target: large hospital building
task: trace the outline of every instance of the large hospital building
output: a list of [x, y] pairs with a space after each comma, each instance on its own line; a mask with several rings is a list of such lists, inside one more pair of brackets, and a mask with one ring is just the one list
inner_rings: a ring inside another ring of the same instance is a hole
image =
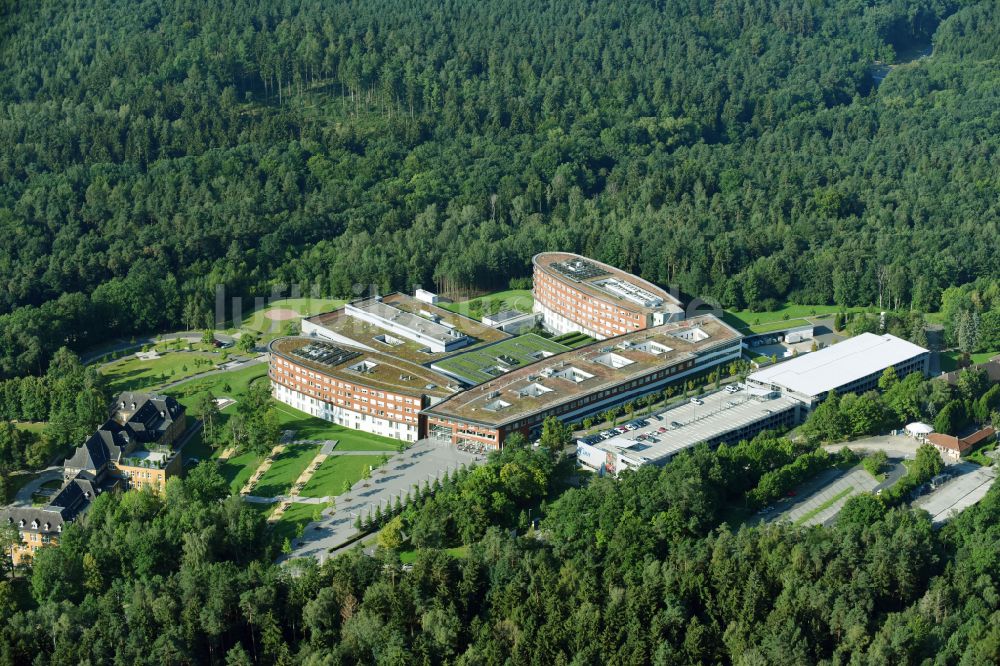
[[546, 417], [553, 416], [569, 421], [600, 412], [740, 357], [742, 336], [715, 316], [706, 315], [694, 319], [641, 330], [551, 356], [508, 372], [477, 386], [460, 392], [425, 410], [429, 436], [460, 444], [498, 446], [510, 434], [516, 432], [529, 435], [537, 431]]
[[560, 252], [544, 252], [533, 257], [534, 310], [542, 316], [543, 326], [552, 333], [561, 334], [573, 331], [580, 331], [600, 340], [684, 319], [684, 311], [679, 300], [655, 285], [611, 266], [575, 254]]
[[[529, 326], [537, 318], [554, 339], [531, 333], [514, 337], [495, 322], [523, 315], [512, 310], [477, 321], [441, 307], [439, 296], [419, 289], [414, 296], [398, 293], [358, 299], [335, 311], [302, 320], [302, 336], [277, 339], [270, 344], [270, 375], [276, 398], [303, 411], [352, 428], [407, 441], [430, 437], [455, 444], [499, 447], [512, 432], [533, 436], [548, 416], [574, 422], [742, 357], [742, 334], [711, 314], [686, 317], [680, 301], [659, 287], [609, 265], [571, 253], [545, 251], [533, 257], [533, 315], [527, 315]], [[781, 362], [752, 374], [740, 393], [718, 397], [718, 409], [698, 411], [689, 419], [679, 410], [672, 420], [682, 425], [659, 435], [655, 446], [620, 440], [585, 449], [597, 457], [614, 454], [622, 465], [604, 461], [607, 468], [662, 462], [699, 441], [715, 443], [743, 438], [763, 428], [784, 427], [796, 421], [829, 392], [863, 391], [874, 387], [885, 368], [894, 367], [898, 375], [927, 371], [928, 351], [891, 335], [863, 334], [825, 349]]]

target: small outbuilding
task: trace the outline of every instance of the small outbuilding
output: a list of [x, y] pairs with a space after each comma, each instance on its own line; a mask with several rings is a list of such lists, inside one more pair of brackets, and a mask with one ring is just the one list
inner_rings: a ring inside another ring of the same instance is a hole
[[914, 422], [905, 426], [904, 431], [907, 435], [921, 441], [926, 441], [929, 435], [934, 432], [934, 428], [930, 425], [922, 422]]

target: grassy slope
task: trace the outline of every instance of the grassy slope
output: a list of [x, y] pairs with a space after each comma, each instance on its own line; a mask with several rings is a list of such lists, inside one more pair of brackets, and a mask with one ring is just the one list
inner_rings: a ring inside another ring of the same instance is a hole
[[[108, 378], [109, 386], [112, 392], [135, 390], [153, 390], [167, 383], [179, 380], [212, 369], [219, 356], [201, 352], [173, 351], [151, 360], [142, 360], [134, 356], [123, 358], [101, 369], [101, 373]], [[198, 360], [209, 360], [211, 364], [197, 364]]]
[[287, 447], [275, 458], [271, 466], [258, 481], [251, 490], [252, 494], [267, 497], [272, 497], [288, 493], [295, 481], [309, 465], [320, 449], [319, 445], [294, 444]]
[[353, 484], [362, 478], [364, 470], [370, 466], [375, 467], [381, 464], [382, 456], [332, 456], [327, 458], [302, 490], [301, 495], [309, 497], [316, 497], [335, 496], [341, 494], [345, 479]]
[[232, 457], [220, 465], [219, 470], [220, 474], [229, 482], [230, 486], [231, 492], [238, 493], [262, 461], [261, 457], [251, 452], [246, 452], [236, 456]]
[[278, 421], [282, 429], [296, 430], [295, 439], [338, 440], [337, 448], [341, 450], [364, 451], [396, 451], [400, 441], [344, 427], [307, 414], [285, 404], [277, 404]]

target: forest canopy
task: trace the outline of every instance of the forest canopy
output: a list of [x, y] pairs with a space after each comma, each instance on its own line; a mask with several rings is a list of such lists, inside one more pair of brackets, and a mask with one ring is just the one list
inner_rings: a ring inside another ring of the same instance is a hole
[[[944, 289], [997, 275], [998, 220], [998, 36], [996, 3], [949, 0], [588, 2], [344, 0], [238, 1], [227, 6], [178, 0], [56, 2], [4, 0], [0, 13], [0, 310], [0, 374], [41, 373], [51, 353], [64, 344], [79, 349], [108, 336], [205, 324], [217, 284], [233, 295], [267, 295], [275, 285], [304, 282], [328, 296], [348, 296], [359, 283], [386, 290], [438, 284], [487, 290], [529, 273], [531, 254], [548, 248], [578, 251], [730, 307], [766, 308], [783, 301], [867, 306], [887, 299], [890, 309], [938, 310]], [[933, 42], [932, 56], [897, 67], [878, 86], [873, 67], [905, 59]]]

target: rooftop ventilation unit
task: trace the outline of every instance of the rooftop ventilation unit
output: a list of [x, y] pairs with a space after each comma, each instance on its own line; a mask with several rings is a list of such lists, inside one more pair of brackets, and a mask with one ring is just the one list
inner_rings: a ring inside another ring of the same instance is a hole
[[592, 283], [594, 285], [613, 295], [644, 307], [657, 307], [663, 304], [663, 299], [649, 291], [632, 283], [614, 277]]

